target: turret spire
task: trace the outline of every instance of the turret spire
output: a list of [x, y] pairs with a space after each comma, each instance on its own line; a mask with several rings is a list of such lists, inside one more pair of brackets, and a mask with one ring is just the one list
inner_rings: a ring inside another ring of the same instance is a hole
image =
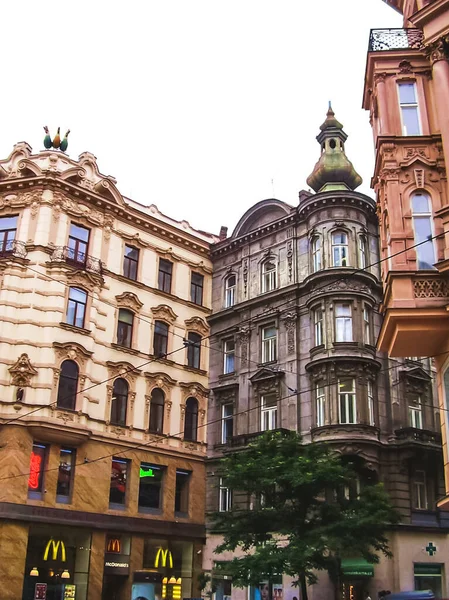
[[347, 138], [347, 134], [343, 130], [343, 125], [335, 118], [335, 114], [329, 100], [329, 107], [326, 115], [326, 119], [320, 127], [321, 131], [316, 139], [321, 145], [322, 153], [311, 174], [307, 179], [308, 185], [317, 192], [323, 191], [348, 189], [353, 190], [362, 183], [362, 179], [346, 156], [344, 148], [344, 144]]

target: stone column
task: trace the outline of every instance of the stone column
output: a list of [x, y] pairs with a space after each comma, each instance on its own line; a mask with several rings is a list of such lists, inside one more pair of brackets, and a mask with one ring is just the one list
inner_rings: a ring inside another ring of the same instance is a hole
[[447, 109], [449, 94], [449, 66], [442, 39], [436, 42], [428, 46], [427, 50], [429, 58], [432, 64], [432, 73], [434, 84], [436, 110], [442, 139], [443, 151], [446, 168], [447, 169], [449, 165], [449, 114]]
[[380, 135], [391, 135], [390, 127], [388, 110], [387, 95], [385, 81], [387, 76], [385, 72], [376, 74], [374, 79], [376, 84], [378, 103], [378, 110], [379, 108], [381, 126], [380, 131]]
[[22, 591], [24, 580], [28, 535], [28, 526], [17, 522], [3, 522], [0, 526], [0, 582], [2, 582], [1, 593], [2, 600], [16, 600], [22, 597]]
[[97, 600], [101, 597], [103, 582], [104, 561], [105, 543], [105, 533], [101, 531], [95, 531], [92, 533], [91, 550], [88, 585], [88, 600]]

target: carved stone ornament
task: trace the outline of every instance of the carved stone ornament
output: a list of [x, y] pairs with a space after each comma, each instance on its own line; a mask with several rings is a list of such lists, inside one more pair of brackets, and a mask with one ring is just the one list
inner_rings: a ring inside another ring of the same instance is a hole
[[280, 380], [284, 375], [284, 371], [275, 371], [262, 366], [254, 375], [249, 378], [253, 388], [258, 397], [269, 394], [275, 394], [278, 398], [280, 394]]
[[83, 371], [87, 361], [92, 355], [93, 353], [87, 350], [80, 344], [73, 342], [61, 343], [57, 342], [53, 342], [57, 363], [59, 364], [66, 360], [74, 360], [80, 367]]
[[423, 188], [424, 186], [424, 169], [414, 169], [415, 184], [417, 188]]
[[297, 315], [293, 312], [289, 312], [282, 317], [287, 334], [287, 349], [289, 354], [293, 354], [295, 351], [295, 339], [296, 327]]
[[108, 369], [108, 375], [111, 380], [117, 378], [124, 378], [130, 385], [134, 389], [137, 377], [141, 374], [141, 371], [133, 366], [133, 365], [125, 361], [117, 362], [108, 361], [106, 364]]
[[157, 320], [161, 320], [173, 324], [178, 316], [174, 312], [170, 306], [161, 304], [156, 307], [152, 307], [151, 310], [156, 321]]
[[238, 336], [240, 344], [240, 363], [242, 367], [247, 367], [248, 363], [248, 347], [250, 336], [250, 327], [245, 326], [239, 329]]
[[176, 380], [172, 379], [168, 374], [160, 372], [151, 373], [146, 371], [145, 376], [147, 384], [147, 394], [151, 396], [151, 391], [156, 388], [162, 389], [167, 396], [173, 387], [177, 384]]
[[290, 282], [292, 280], [293, 272], [293, 242], [289, 241], [287, 245], [287, 254], [288, 272], [288, 276]]
[[180, 388], [181, 386], [182, 394], [184, 404], [188, 397], [193, 397], [197, 399], [201, 404], [206, 403], [209, 395], [209, 390], [199, 383], [185, 382], [180, 382], [179, 384]]
[[404, 60], [399, 63], [399, 72], [402, 73], [411, 73], [412, 71], [412, 66], [410, 62], [406, 60]]
[[243, 275], [244, 289], [244, 293], [245, 297], [247, 295], [248, 277], [248, 259], [245, 259], [243, 263]]
[[117, 304], [119, 308], [124, 308], [132, 310], [134, 312], [139, 312], [143, 304], [139, 299], [135, 293], [129, 292], [125, 292], [116, 296]]
[[77, 270], [73, 271], [67, 271], [66, 275], [67, 283], [71, 286], [75, 286], [83, 288], [89, 291], [89, 292], [93, 292], [95, 288], [102, 284], [104, 280], [101, 276], [92, 273], [85, 270]]
[[446, 50], [446, 45], [444, 39], [440, 37], [440, 39], [433, 43], [426, 46], [426, 54], [432, 65], [438, 61], [443, 60], [447, 61], [448, 57]]
[[204, 320], [199, 317], [195, 316], [185, 321], [186, 330], [198, 333], [203, 337], [209, 335], [209, 328]]
[[37, 374], [37, 370], [33, 367], [27, 354], [23, 352], [21, 355], [13, 366], [8, 369], [11, 374], [12, 380], [12, 384], [21, 388], [30, 386], [32, 377]]
[[218, 403], [225, 404], [231, 403], [235, 404], [238, 396], [238, 385], [220, 387], [213, 389], [213, 394]]
[[448, 296], [448, 285], [446, 281], [441, 279], [429, 278], [423, 279], [418, 279], [413, 281], [414, 289], [414, 298], [444, 298]]

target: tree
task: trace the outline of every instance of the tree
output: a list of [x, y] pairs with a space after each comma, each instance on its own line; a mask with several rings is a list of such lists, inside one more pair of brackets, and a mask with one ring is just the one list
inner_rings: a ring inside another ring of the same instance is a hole
[[241, 451], [233, 452], [222, 460], [220, 467], [225, 484], [233, 493], [233, 510], [214, 514], [215, 527], [223, 534], [223, 542], [214, 550], [218, 554], [239, 549], [241, 554], [226, 564], [226, 571], [232, 575], [233, 586], [257, 585], [262, 580], [270, 580], [283, 573], [293, 577], [295, 585], [301, 585], [302, 599], [307, 600], [307, 586], [317, 581], [316, 571], [327, 570], [334, 584], [337, 598], [340, 590], [341, 562], [342, 557], [362, 557], [373, 564], [379, 562], [379, 552], [391, 557], [386, 534], [387, 528], [399, 522], [399, 516], [392, 506], [388, 495], [381, 484], [365, 486], [355, 493], [349, 493], [358, 477], [353, 466], [323, 443], [303, 444], [301, 437], [293, 431], [265, 432]]

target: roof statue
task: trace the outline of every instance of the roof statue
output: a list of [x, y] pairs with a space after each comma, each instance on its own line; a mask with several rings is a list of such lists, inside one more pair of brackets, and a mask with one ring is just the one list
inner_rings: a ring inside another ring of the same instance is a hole
[[57, 132], [53, 140], [51, 138], [48, 127], [44, 126], [45, 135], [43, 143], [45, 148], [48, 149], [54, 148], [55, 149], [59, 149], [63, 152], [67, 151], [68, 143], [68, 135], [70, 134], [70, 130], [67, 131], [63, 139], [61, 141], [60, 132], [60, 127], [58, 127]]
[[345, 153], [344, 144], [348, 136], [343, 130], [343, 125], [335, 118], [335, 114], [329, 101], [329, 108], [327, 112], [326, 119], [320, 127], [320, 132], [316, 139], [321, 144], [321, 155], [312, 172], [307, 179], [307, 184], [316, 192], [335, 190], [353, 190], [359, 186], [362, 182], [362, 178], [355, 170]]

